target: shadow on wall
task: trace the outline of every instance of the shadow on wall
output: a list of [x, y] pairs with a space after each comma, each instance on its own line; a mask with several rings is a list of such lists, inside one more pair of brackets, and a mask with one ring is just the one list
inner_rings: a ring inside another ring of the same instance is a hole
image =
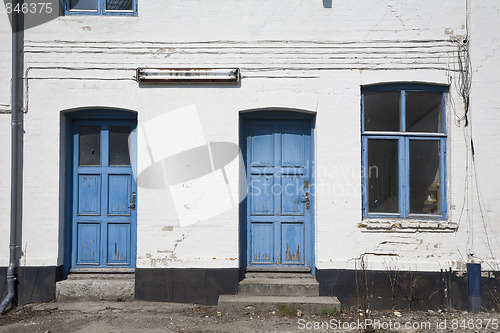
[[[55, 282], [61, 279], [62, 273], [62, 267], [46, 266], [42, 267], [19, 267], [17, 275], [18, 279], [16, 282], [18, 292], [14, 301], [15, 305], [20, 306], [31, 303], [53, 301], [55, 298]], [[7, 294], [6, 273], [7, 268], [3, 266], [0, 270], [0, 285], [1, 299], [3, 300]]]
[[[374, 310], [399, 309], [423, 311], [443, 309], [468, 310], [467, 284], [467, 276], [465, 272], [448, 271], [434, 272], [396, 271], [392, 270], [382, 271], [366, 271], [364, 275], [362, 270], [317, 270], [317, 279], [320, 284], [320, 296], [337, 296], [344, 307], [365, 307]], [[482, 307], [483, 311], [491, 311], [500, 309], [500, 272], [484, 272], [481, 281]]]

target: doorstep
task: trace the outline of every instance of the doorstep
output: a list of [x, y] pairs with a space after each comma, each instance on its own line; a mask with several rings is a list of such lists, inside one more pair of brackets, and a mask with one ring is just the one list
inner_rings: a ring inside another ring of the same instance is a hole
[[127, 273], [107, 273], [101, 271], [92, 273], [72, 273], [68, 275], [66, 280], [63, 280], [56, 283], [56, 301], [98, 301], [102, 300], [109, 301], [133, 301], [135, 294], [135, 274]]
[[218, 301], [218, 308], [221, 313], [255, 312], [289, 311], [310, 314], [320, 314], [324, 312], [338, 312], [342, 309], [339, 300], [335, 297], [319, 296], [319, 284], [310, 273], [297, 271], [277, 272], [275, 270], [264, 272], [247, 271], [245, 278], [239, 284], [239, 290], [237, 295], [220, 295]]

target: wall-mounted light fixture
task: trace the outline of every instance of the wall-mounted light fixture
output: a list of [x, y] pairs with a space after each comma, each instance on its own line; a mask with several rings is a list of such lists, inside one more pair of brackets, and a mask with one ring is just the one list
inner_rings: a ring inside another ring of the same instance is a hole
[[192, 83], [201, 82], [238, 82], [240, 79], [240, 72], [239, 68], [138, 68], [136, 78], [137, 82], [194, 82]]

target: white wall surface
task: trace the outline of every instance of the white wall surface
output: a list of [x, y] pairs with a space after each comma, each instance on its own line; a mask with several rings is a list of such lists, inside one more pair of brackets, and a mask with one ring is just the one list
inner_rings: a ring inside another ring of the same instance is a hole
[[[474, 75], [471, 113], [476, 163], [484, 221], [480, 217], [476, 193], [464, 192], [465, 164], [470, 153], [464, 144], [463, 123], [455, 124], [455, 114], [463, 115], [463, 106], [455, 88], [458, 43], [465, 34], [465, 3], [426, 1], [333, 1], [333, 8], [324, 8], [321, 1], [179, 1], [139, 1], [139, 17], [110, 17], [66, 16], [26, 31], [26, 66], [29, 86], [25, 141], [23, 248], [27, 246], [25, 261], [27, 265], [53, 265], [62, 263], [60, 240], [62, 233], [60, 199], [64, 184], [60, 182], [61, 171], [60, 122], [62, 111], [87, 107], [123, 108], [138, 111], [139, 125], [184, 107], [196, 108], [205, 140], [239, 143], [239, 111], [271, 107], [300, 109], [316, 113], [315, 152], [317, 192], [315, 205], [316, 265], [319, 269], [359, 267], [359, 259], [364, 253], [371, 268], [383, 270], [387, 268], [425, 270], [462, 269], [467, 252], [468, 220], [462, 212], [464, 196], [468, 197], [477, 257], [495, 266], [491, 259], [500, 253], [499, 243], [493, 235], [500, 231], [495, 222], [500, 203], [499, 178], [494, 175], [500, 160], [497, 148], [491, 143], [496, 136], [498, 121], [498, 53], [494, 49], [497, 6], [492, 0], [473, 6], [471, 22]], [[425, 232], [406, 229], [395, 231], [367, 231], [361, 227], [361, 174], [360, 85], [387, 82], [421, 82], [451, 84], [448, 112], [448, 222], [459, 223], [458, 232], [445, 232], [431, 228]], [[211, 209], [203, 205], [203, 197], [187, 197], [180, 207], [174, 200], [172, 189], [147, 189], [138, 187], [138, 267], [238, 267], [238, 206], [223, 210], [215, 204]], [[207, 85], [199, 86], [176, 85], [140, 86], [134, 81], [136, 67], [240, 67], [242, 72], [241, 84], [230, 86]], [[8, 258], [7, 216], [2, 214], [0, 258]], [[197, 209], [208, 218], [187, 225], [182, 221], [188, 209]], [[3, 144], [0, 168], [8, 175], [8, 144]], [[180, 139], [163, 132], [162, 139], [175, 145]], [[8, 208], [8, 191], [2, 191], [0, 203]], [[227, 191], [234, 194], [239, 190], [235, 180]], [[9, 129], [7, 120], [2, 123], [2, 139]], [[488, 249], [483, 225], [490, 233]], [[9, 186], [6, 179], [1, 179], [1, 190]], [[187, 183], [183, 185], [203, 188], [203, 184]], [[233, 170], [233, 180], [238, 178], [238, 170]]]
[[[471, 7], [470, 30], [471, 37], [470, 42], [472, 69], [471, 107], [469, 117], [471, 126], [467, 136], [473, 140], [474, 152], [474, 164], [472, 162], [468, 173], [472, 173], [473, 183], [469, 192], [468, 202], [472, 213], [472, 225], [473, 253], [476, 260], [487, 259], [486, 263], [482, 265], [483, 269], [499, 269], [498, 260], [500, 253], [500, 232], [499, 228], [500, 208], [500, 177], [498, 173], [500, 169], [500, 148], [497, 143], [498, 139], [498, 129], [500, 125], [500, 97], [498, 93], [500, 86], [499, 70], [500, 66], [500, 39], [495, 32], [500, 28], [500, 22], [497, 18], [500, 13], [500, 8], [497, 1], [488, 0], [479, 2], [472, 2]], [[495, 261], [487, 260], [493, 257]]]

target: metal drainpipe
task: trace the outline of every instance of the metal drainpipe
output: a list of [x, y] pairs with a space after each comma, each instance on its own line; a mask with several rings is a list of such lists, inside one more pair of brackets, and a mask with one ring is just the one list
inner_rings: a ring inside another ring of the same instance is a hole
[[[19, 180], [19, 156], [20, 112], [22, 112], [23, 99], [22, 90], [22, 69], [24, 60], [23, 53], [23, 49], [24, 35], [23, 31], [24, 25], [24, 16], [21, 11], [19, 14], [12, 13], [12, 72], [11, 95], [11, 133], [12, 137], [11, 142], [11, 196], [10, 225], [10, 252], [9, 265], [7, 273], [8, 294], [0, 305], [0, 315], [13, 300], [16, 294], [16, 288], [15, 284], [16, 278], [16, 269], [18, 266], [18, 257], [17, 259], [18, 246], [17, 242], [19, 219], [19, 203], [18, 196], [21, 183]], [[13, 7], [18, 4], [21, 7], [25, 0], [14, 0]]]

